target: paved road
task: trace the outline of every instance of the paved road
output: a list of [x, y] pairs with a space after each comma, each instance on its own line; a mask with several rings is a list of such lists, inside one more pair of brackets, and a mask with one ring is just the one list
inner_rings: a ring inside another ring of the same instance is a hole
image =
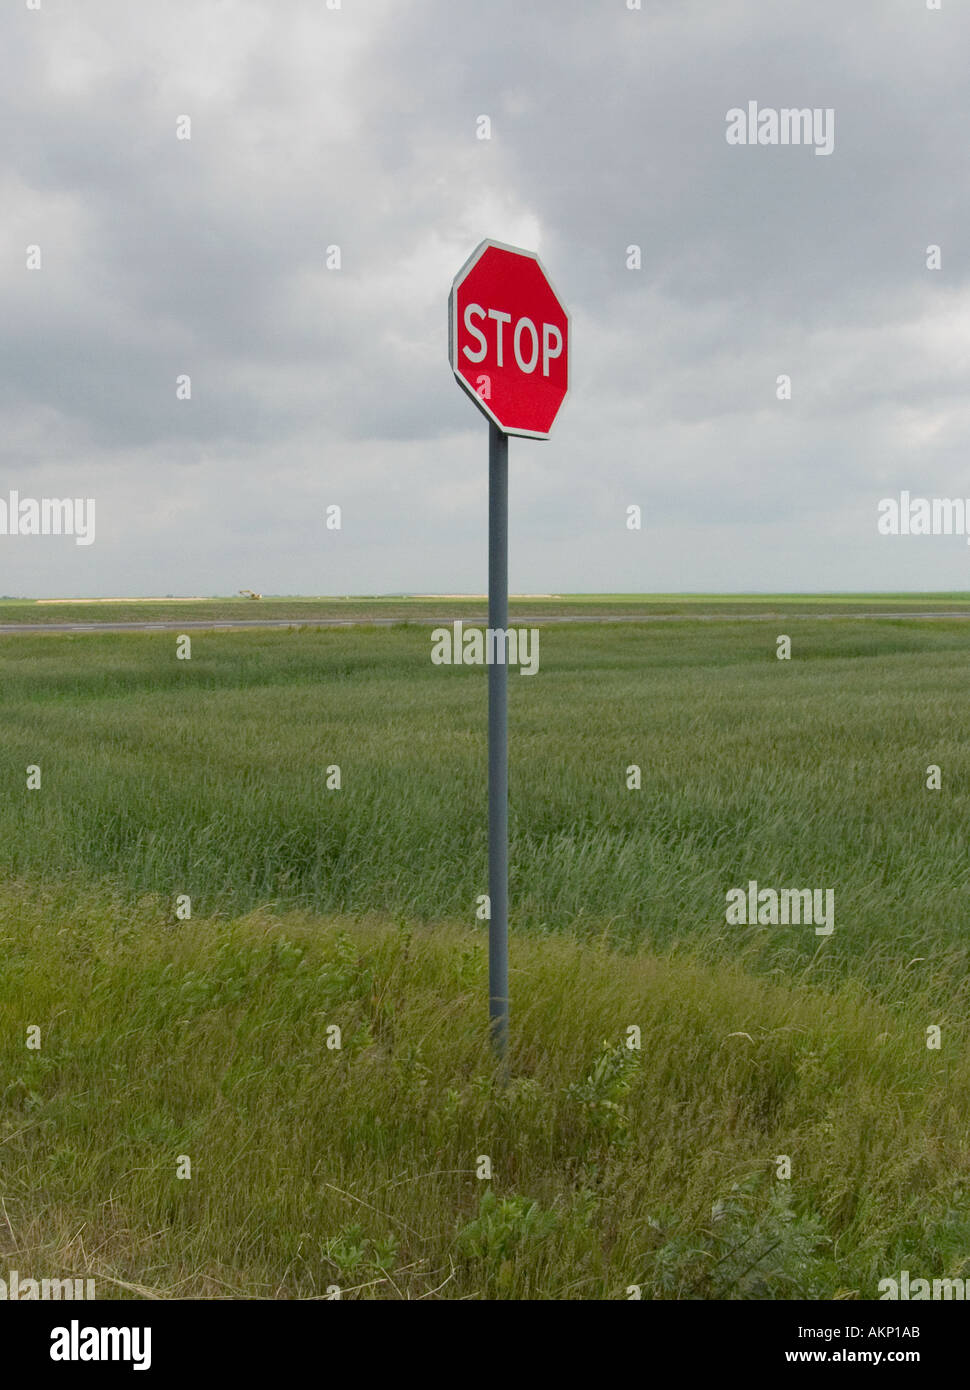
[[[477, 615], [375, 617], [371, 618], [307, 618], [212, 620], [168, 620], [156, 622], [65, 622], [0, 624], [0, 636], [43, 633], [167, 632], [309, 627], [338, 628], [357, 626], [388, 627], [405, 622], [417, 626], [447, 626], [456, 621], [477, 625], [488, 621], [484, 612]], [[800, 613], [770, 611], [756, 614], [698, 613], [677, 614], [511, 615], [509, 626], [584, 623], [645, 623], [693, 620], [706, 621], [789, 621], [802, 618], [827, 620], [850, 619], [969, 619], [969, 611]]]

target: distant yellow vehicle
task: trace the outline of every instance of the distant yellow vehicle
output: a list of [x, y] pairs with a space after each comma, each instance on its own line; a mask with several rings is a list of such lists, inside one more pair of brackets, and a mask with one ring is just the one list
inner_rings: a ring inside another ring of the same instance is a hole
[[242, 589], [238, 591], [240, 596], [247, 597], [251, 599], [261, 599], [262, 597], [261, 593], [258, 593], [249, 589]]

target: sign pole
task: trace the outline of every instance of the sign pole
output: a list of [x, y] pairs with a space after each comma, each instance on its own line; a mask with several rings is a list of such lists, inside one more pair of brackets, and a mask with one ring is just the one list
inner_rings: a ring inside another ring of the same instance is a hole
[[508, 439], [510, 435], [547, 440], [568, 389], [570, 318], [536, 253], [484, 239], [454, 278], [448, 302], [449, 361], [459, 385], [489, 419], [489, 556], [488, 628], [494, 635], [486, 658], [488, 673], [488, 889], [489, 911], [489, 1018], [491, 1039], [503, 1081], [508, 1078], [509, 998], [508, 959], [508, 749], [507, 710], [508, 684]]
[[[509, 1015], [508, 960], [508, 806], [507, 667], [505, 659], [488, 664], [488, 868], [490, 913], [489, 922], [489, 1013], [493, 1044], [504, 1066], [507, 1054]], [[495, 633], [495, 651], [507, 651], [504, 635], [508, 625], [508, 436], [491, 420], [489, 424], [489, 488], [488, 625]]]

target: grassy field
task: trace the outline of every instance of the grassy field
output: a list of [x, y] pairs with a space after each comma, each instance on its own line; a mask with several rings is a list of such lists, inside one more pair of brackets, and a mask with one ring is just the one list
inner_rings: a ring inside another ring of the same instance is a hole
[[[929, 1277], [970, 1273], [970, 1087], [966, 838], [970, 758], [962, 722], [970, 687], [970, 628], [958, 619], [857, 621], [799, 619], [790, 661], [776, 661], [773, 622], [546, 627], [538, 677], [510, 676], [513, 1083], [498, 1086], [485, 1040], [485, 934], [474, 909], [485, 886], [485, 681], [482, 669], [431, 666], [429, 626], [194, 634], [191, 661], [176, 661], [175, 634], [25, 635], [0, 640], [0, 1042], [5, 1090], [0, 1122], [0, 1257], [22, 1271], [95, 1276], [105, 1294], [321, 1297], [335, 1284], [356, 1297], [624, 1298], [635, 1283], [646, 1297], [874, 1297], [878, 1280], [906, 1268]], [[727, 926], [724, 894], [752, 878], [767, 886], [835, 889], [835, 934], [819, 939], [810, 926]], [[942, 767], [942, 791], [925, 789], [927, 765]], [[176, 920], [177, 895], [191, 896], [192, 920]], [[26, 790], [26, 766], [41, 767], [41, 789]], [[628, 765], [642, 767], [642, 789], [627, 790]], [[41, 1027], [41, 1050], [24, 1047], [28, 1026]], [[777, 1156], [791, 1156], [791, 1180], [776, 1178]], [[928, 1026], [943, 1029], [939, 1050], [926, 1048]], [[183, 1154], [192, 1158], [191, 1181], [175, 1177]], [[640, 1051], [625, 1046], [630, 1026], [643, 1030]], [[480, 1155], [492, 1158], [492, 1179], [477, 1177]], [[342, 1048], [327, 1048], [330, 1025], [342, 1028]]]
[[[289, 620], [297, 624], [321, 618], [352, 620], [387, 618], [420, 622], [457, 618], [475, 619], [486, 615], [485, 596], [266, 596], [256, 601], [238, 596], [183, 599], [68, 601], [0, 599], [0, 624], [193, 621], [266, 621]], [[510, 596], [510, 615], [600, 617], [616, 614], [626, 618], [706, 615], [720, 618], [777, 613], [792, 616], [813, 616], [823, 613], [849, 616], [858, 612], [920, 614], [925, 613], [970, 612], [970, 593], [792, 594], [707, 595], [703, 594], [576, 594]]]

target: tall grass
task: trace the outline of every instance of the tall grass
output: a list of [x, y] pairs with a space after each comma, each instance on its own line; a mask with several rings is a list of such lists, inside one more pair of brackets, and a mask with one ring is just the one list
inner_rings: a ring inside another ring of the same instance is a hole
[[[23, 1275], [95, 1277], [100, 1296], [314, 1297], [443, 1298], [627, 1298], [632, 1285], [649, 1298], [875, 1297], [877, 1281], [905, 1268], [954, 1277], [967, 1272], [970, 1063], [965, 1048], [925, 1049], [919, 1008], [890, 1013], [847, 982], [834, 991], [746, 975], [739, 967], [632, 955], [623, 964], [605, 947], [527, 935], [513, 942], [513, 1082], [499, 1086], [485, 1040], [486, 959], [482, 932], [255, 912], [240, 920], [170, 924], [166, 907], [148, 898], [133, 906], [106, 893], [46, 892], [9, 884], [0, 897], [0, 1064], [3, 1070], [1, 1259]], [[41, 1027], [41, 1050], [24, 1048], [29, 1025]], [[791, 1158], [791, 1179], [777, 1178], [779, 1155]], [[176, 1175], [187, 1155], [191, 1178]]]
[[[485, 1037], [485, 937], [474, 906], [485, 889], [485, 682], [481, 669], [432, 667], [428, 627], [195, 635], [191, 662], [175, 660], [175, 634], [15, 638], [0, 643], [0, 1257], [23, 1274], [96, 1277], [101, 1293], [154, 1296], [405, 1297], [623, 1298], [634, 1285], [648, 1298], [869, 1297], [902, 1267], [929, 1277], [965, 1276], [970, 1220], [966, 830], [970, 763], [962, 722], [970, 687], [967, 628], [956, 622], [799, 622], [790, 664], [775, 660], [775, 625], [729, 622], [544, 628], [538, 677], [511, 676], [512, 1084], [498, 1085]], [[753, 877], [763, 886], [834, 888], [836, 933], [823, 941], [808, 927], [728, 927], [724, 893]], [[176, 895], [191, 895], [192, 919], [176, 921]], [[942, 791], [925, 789], [928, 764], [942, 767]], [[26, 789], [27, 765], [41, 766], [41, 789]], [[642, 767], [642, 789], [627, 790], [626, 769]], [[943, 1029], [938, 1051], [925, 1046], [930, 1024]], [[327, 769], [337, 764], [343, 786], [327, 791]], [[192, 1159], [191, 1179], [176, 1177], [180, 1154]]]
[[[511, 916], [514, 930], [606, 935], [615, 944], [678, 947], [817, 979], [861, 973], [874, 988], [906, 995], [916, 974], [947, 993], [949, 1009], [965, 1018], [970, 871], [964, 838], [970, 812], [970, 750], [962, 731], [970, 690], [969, 633], [958, 621], [918, 623], [804, 622], [796, 629], [792, 662], [777, 662], [772, 625], [672, 623], [650, 628], [546, 627], [537, 677], [511, 676]], [[239, 913], [268, 902], [332, 913], [382, 911], [424, 921], [474, 922], [476, 898], [485, 890], [485, 684], [482, 669], [432, 667], [427, 627], [195, 635], [192, 661], [176, 661], [174, 634], [9, 639], [0, 648], [0, 872], [39, 883], [74, 875], [113, 880], [129, 894], [190, 895], [198, 912]], [[822, 950], [810, 927], [726, 927], [725, 892], [754, 878], [762, 885], [833, 887], [837, 928]], [[924, 788], [929, 763], [943, 767], [943, 791]], [[26, 791], [26, 765], [42, 766], [42, 790]], [[642, 767], [643, 789], [627, 791], [626, 768]], [[326, 768], [340, 766], [342, 789], [326, 790]]]

